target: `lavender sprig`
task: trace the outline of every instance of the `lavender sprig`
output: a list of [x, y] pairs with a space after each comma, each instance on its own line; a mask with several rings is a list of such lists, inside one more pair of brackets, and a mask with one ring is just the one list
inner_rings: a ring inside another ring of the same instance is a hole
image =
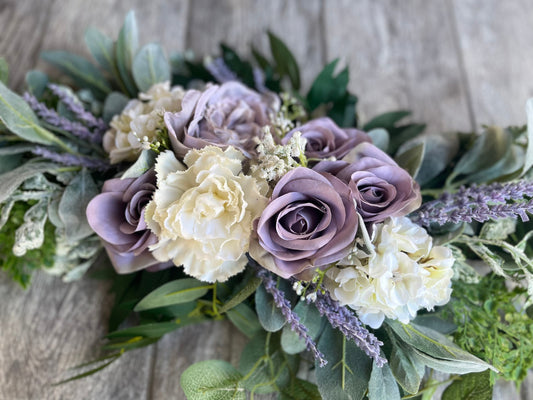
[[307, 349], [312, 353], [314, 358], [318, 360], [321, 367], [325, 366], [327, 362], [322, 353], [318, 349], [315, 343], [308, 333], [308, 328], [303, 324], [302, 324], [298, 315], [292, 311], [291, 306], [281, 290], [276, 287], [276, 282], [266, 270], [262, 269], [257, 272], [257, 275], [262, 281], [266, 291], [274, 297], [274, 303], [279, 310], [281, 311], [291, 330], [299, 335], [305, 342]]
[[78, 166], [85, 167], [92, 170], [104, 171], [108, 170], [110, 166], [105, 162], [101, 160], [65, 153], [58, 153], [51, 150], [45, 147], [40, 146], [36, 146], [31, 152], [36, 155], [59, 163], [64, 165], [71, 166]]
[[238, 81], [238, 77], [227, 65], [224, 61], [222, 57], [218, 57], [206, 63], [205, 67], [214, 78], [220, 83], [224, 83], [230, 81]]
[[54, 84], [49, 84], [48, 87], [60, 100], [76, 117], [79, 120], [86, 124], [90, 128], [95, 129], [94, 134], [100, 136], [104, 134], [108, 127], [106, 123], [101, 119], [96, 117], [91, 113], [85, 110], [82, 105], [75, 101], [71, 95], [66, 91], [59, 86]]
[[377, 366], [381, 368], [388, 361], [380, 355], [380, 347], [384, 344], [375, 336], [366, 329], [358, 318], [346, 307], [341, 305], [330, 297], [329, 292], [324, 294], [317, 290], [317, 298], [314, 303], [317, 309], [322, 316], [326, 316], [332, 327], [338, 329], [347, 339], [351, 339], [366, 355], [374, 359]]
[[438, 199], [426, 203], [412, 215], [412, 220], [421, 225], [428, 226], [432, 223], [437, 223], [441, 225], [448, 223], [470, 222], [475, 221], [482, 222], [504, 218], [515, 218], [520, 217], [524, 222], [529, 220], [528, 213], [533, 213], [533, 181], [520, 180], [515, 182], [505, 183], [495, 183], [487, 185], [473, 185], [469, 187], [461, 187], [455, 194], [445, 193]]
[[81, 123], [73, 121], [61, 116], [55, 111], [48, 108], [42, 103], [39, 102], [34, 96], [27, 92], [23, 96], [24, 99], [36, 114], [44, 121], [53, 126], [69, 133], [83, 140], [89, 141], [97, 144], [101, 139], [95, 135], [86, 127]]

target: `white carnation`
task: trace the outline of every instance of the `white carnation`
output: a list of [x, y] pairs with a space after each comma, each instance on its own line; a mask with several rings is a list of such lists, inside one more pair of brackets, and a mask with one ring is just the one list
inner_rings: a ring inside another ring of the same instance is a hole
[[139, 93], [138, 99], [131, 100], [120, 115], [114, 116], [110, 124], [111, 129], [106, 132], [103, 139], [103, 147], [109, 154], [111, 163], [117, 163], [123, 161], [135, 161], [141, 150], [154, 141], [158, 129], [163, 122], [163, 115], [164, 111], [176, 112], [181, 110], [181, 102], [185, 92], [182, 88], [178, 86], [171, 88], [169, 82], [155, 84], [145, 93]]
[[209, 146], [199, 150], [192, 150], [183, 158], [187, 168], [179, 162], [171, 151], [162, 152], [156, 161], [157, 187], [152, 200], [147, 206], [145, 218], [148, 225], [158, 238], [158, 243], [150, 247], [155, 258], [161, 261], [171, 260], [178, 266], [182, 264], [186, 273], [200, 280], [209, 282], [222, 281], [242, 271], [247, 263], [246, 253], [249, 248], [253, 220], [260, 216], [268, 200], [261, 194], [255, 179], [242, 173], [242, 162], [245, 156], [231, 146], [224, 151], [217, 147]]
[[406, 217], [393, 217], [380, 224], [375, 225], [371, 251], [355, 265], [331, 268], [327, 273], [326, 287], [335, 300], [356, 310], [362, 322], [374, 328], [378, 328], [385, 318], [397, 319], [403, 323], [407, 323], [416, 316], [418, 310], [424, 308], [431, 310], [434, 306], [446, 304], [450, 300], [452, 269], [454, 259], [450, 250], [442, 246], [432, 247], [432, 239], [423, 228], [413, 223]]

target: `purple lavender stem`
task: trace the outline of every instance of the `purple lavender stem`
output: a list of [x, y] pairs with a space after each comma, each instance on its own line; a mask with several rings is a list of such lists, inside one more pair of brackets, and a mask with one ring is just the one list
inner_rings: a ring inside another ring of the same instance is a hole
[[469, 187], [461, 187], [455, 194], [445, 193], [438, 199], [423, 204], [421, 208], [413, 214], [412, 220], [421, 225], [428, 226], [432, 223], [437, 223], [441, 225], [448, 223], [470, 222], [474, 220], [480, 222], [504, 218], [515, 218], [520, 217], [524, 222], [529, 220], [527, 213], [533, 213], [533, 182], [524, 180], [507, 183], [495, 183], [487, 185], [473, 185]]
[[320, 368], [326, 365], [327, 361], [317, 347], [313, 340], [308, 333], [308, 329], [305, 325], [301, 323], [298, 315], [292, 311], [290, 303], [285, 297], [283, 292], [276, 287], [276, 282], [266, 270], [262, 269], [257, 272], [258, 277], [262, 280], [265, 289], [274, 299], [274, 303], [281, 311], [291, 330], [299, 335], [305, 342], [307, 348], [319, 362]]
[[105, 171], [109, 169], [109, 166], [106, 162], [96, 159], [64, 153], [58, 153], [48, 149], [46, 147], [36, 146], [31, 152], [36, 155], [59, 163], [64, 165], [71, 166], [78, 166], [85, 167], [92, 170]]
[[43, 104], [38, 101], [34, 96], [27, 92], [23, 96], [24, 99], [32, 109], [42, 120], [55, 127], [70, 133], [83, 140], [89, 141], [97, 144], [101, 139], [96, 136], [85, 126], [78, 122], [71, 121], [68, 119], [59, 115], [56, 111], [49, 109]]
[[79, 120], [86, 124], [90, 128], [95, 130], [94, 134], [97, 135], [102, 136], [108, 128], [106, 123], [101, 119], [96, 117], [91, 113], [85, 110], [82, 105], [74, 101], [73, 97], [69, 95], [66, 91], [57, 85], [53, 84], [49, 84], [48, 87], [65, 105], [76, 117]]
[[230, 81], [237, 81], [239, 80], [236, 74], [227, 66], [222, 57], [217, 57], [211, 61], [206, 64], [206, 68], [216, 80], [220, 83], [224, 83]]
[[346, 307], [341, 305], [336, 301], [332, 299], [328, 293], [323, 294], [318, 290], [315, 305], [320, 314], [326, 317], [332, 326], [340, 331], [347, 339], [351, 339], [360, 349], [364, 351], [367, 356], [372, 357], [378, 367], [382, 367], [388, 361], [380, 355], [380, 347], [384, 344], [380, 341], [362, 325], [361, 321]]

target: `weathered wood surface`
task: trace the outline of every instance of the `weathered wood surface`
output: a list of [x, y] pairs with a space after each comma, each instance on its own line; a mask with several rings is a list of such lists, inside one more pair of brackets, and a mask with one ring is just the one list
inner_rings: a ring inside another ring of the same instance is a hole
[[[25, 71], [35, 66], [47, 68], [37, 57], [41, 50], [65, 49], [87, 55], [83, 45], [83, 30], [91, 24], [111, 35], [116, 35], [125, 14], [131, 8], [136, 9], [142, 42], [158, 40], [169, 50], [193, 49], [198, 55], [216, 51], [220, 39], [246, 53], [251, 42], [260, 49], [268, 47], [264, 30], [269, 29], [284, 38], [300, 62], [305, 86], [325, 63], [339, 56], [350, 66], [352, 88], [360, 97], [359, 111], [362, 118], [367, 119], [379, 112], [401, 108], [414, 110], [413, 119], [428, 122], [429, 131], [436, 134], [454, 129], [471, 130], [483, 123], [521, 124], [525, 122], [524, 103], [533, 93], [533, 4], [527, 0], [499, 1], [452, 0], [442, 1], [407, 0], [401, 1], [302, 0], [296, 1], [224, 0], [136, 1], [116, 0], [69, 1], [47, 0], [0, 0], [0, 53], [10, 64], [10, 85], [22, 89]], [[104, 284], [86, 279], [73, 284], [66, 284], [40, 273], [34, 280], [32, 288], [25, 293], [0, 274], [0, 399], [181, 399], [185, 397], [179, 386], [179, 376], [189, 364], [205, 359], [220, 358], [235, 363], [246, 339], [226, 322], [186, 328], [165, 338], [157, 345], [128, 354], [112, 366], [93, 377], [55, 387], [50, 384], [64, 377], [66, 369], [95, 357], [98, 342], [105, 333], [110, 297]], [[509, 383], [498, 384], [493, 399], [533, 399], [533, 379], [531, 375], [519, 394]]]

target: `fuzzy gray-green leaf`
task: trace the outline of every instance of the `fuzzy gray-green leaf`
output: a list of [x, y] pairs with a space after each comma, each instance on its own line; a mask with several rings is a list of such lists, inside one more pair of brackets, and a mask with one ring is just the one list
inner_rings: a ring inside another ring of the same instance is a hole
[[132, 67], [133, 76], [138, 88], [145, 93], [152, 86], [157, 83], [168, 81], [170, 80], [170, 67], [167, 59], [161, 46], [157, 44], [152, 43], [144, 46], [140, 50], [135, 56]]
[[185, 370], [181, 376], [180, 381], [181, 386], [188, 400], [246, 400], [246, 395], [245, 390], [240, 385], [240, 380], [244, 377], [232, 365], [225, 361], [219, 360], [208, 360], [193, 364]]
[[9, 69], [8, 65], [6, 61], [3, 57], [0, 57], [0, 82], [2, 82], [5, 84], [7, 84], [9, 75]]
[[395, 157], [395, 161], [413, 177], [417, 175], [423, 160], [425, 151], [425, 141], [418, 142], [413, 142], [411, 147], [405, 148], [400, 148], [398, 151], [399, 154]]
[[136, 96], [137, 91], [132, 74], [132, 68], [133, 60], [138, 48], [138, 30], [134, 11], [130, 11], [127, 15], [123, 26], [120, 32], [115, 48], [117, 65], [121, 80], [126, 87], [130, 96]]
[[408, 351], [404, 350], [403, 346], [393, 342], [392, 350], [389, 362], [391, 370], [398, 383], [399, 383], [406, 392], [413, 394], [418, 392], [423, 377], [425, 372], [425, 366], [419, 359], [412, 356]]
[[84, 36], [85, 42], [91, 54], [101, 67], [111, 74], [115, 74], [116, 68], [115, 64], [114, 47], [113, 41], [107, 36], [95, 28], [89, 27], [86, 31]]
[[47, 87], [49, 80], [47, 75], [41, 71], [37, 70], [31, 70], [26, 73], [25, 80], [29, 91], [38, 99], [40, 99]]
[[261, 326], [256, 315], [250, 307], [244, 303], [240, 303], [240, 304], [231, 309], [226, 313], [231, 322], [244, 334], [249, 338], [253, 337], [255, 334], [261, 330]]
[[103, 112], [103, 118], [105, 122], [110, 122], [113, 117], [121, 113], [127, 104], [131, 100], [126, 96], [119, 92], [111, 92], [106, 98], [104, 103]]
[[398, 386], [389, 366], [386, 364], [379, 368], [374, 362], [373, 364], [372, 371], [369, 382], [368, 393], [368, 400], [400, 400], [401, 398]]
[[40, 174], [44, 172], [49, 172], [58, 168], [58, 165], [50, 162], [28, 162], [19, 167], [0, 175], [0, 186], [2, 189], [0, 192], [0, 203], [4, 202], [24, 181], [32, 177]]
[[275, 332], [281, 329], [286, 322], [286, 321], [280, 310], [276, 306], [273, 297], [266, 291], [263, 285], [262, 285], [257, 288], [255, 297], [256, 305], [256, 311], [260, 322], [264, 329], [269, 332]]

